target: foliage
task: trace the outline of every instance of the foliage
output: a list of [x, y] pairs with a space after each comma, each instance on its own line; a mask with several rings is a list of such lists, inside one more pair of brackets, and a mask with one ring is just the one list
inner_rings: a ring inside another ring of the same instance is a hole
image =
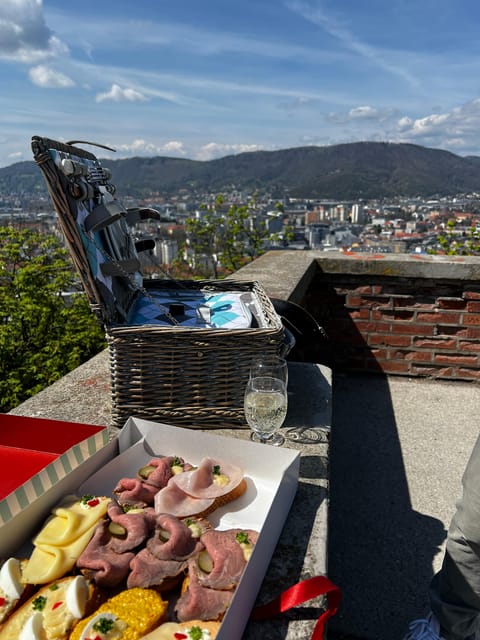
[[105, 345], [104, 332], [93, 315], [84, 294], [77, 293], [67, 297], [61, 294], [72, 291], [75, 278], [69, 255], [55, 236], [42, 234], [31, 230], [17, 230], [11, 227], [0, 227], [0, 411], [5, 412], [37, 393], [100, 351]]
[[[456, 227], [456, 221], [453, 219], [447, 221], [444, 231], [438, 234], [437, 239], [441, 252], [448, 255], [480, 255], [480, 232], [476, 227], [472, 226], [467, 231], [457, 232]], [[438, 253], [438, 251], [430, 250], [430, 253]]]
[[265, 220], [260, 215], [257, 221], [255, 214], [256, 203], [254, 198], [244, 205], [232, 204], [224, 211], [224, 199], [223, 195], [218, 195], [211, 206], [204, 205], [201, 217], [187, 219], [186, 224], [187, 241], [184, 250], [192, 261], [194, 272], [203, 277], [209, 277], [213, 275], [215, 279], [238, 270], [247, 262], [252, 261], [264, 252], [265, 243], [271, 236]]

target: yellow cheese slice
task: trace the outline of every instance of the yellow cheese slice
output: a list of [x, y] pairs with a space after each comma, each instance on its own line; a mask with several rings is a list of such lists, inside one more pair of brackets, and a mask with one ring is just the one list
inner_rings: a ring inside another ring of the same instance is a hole
[[70, 544], [65, 546], [46, 545], [37, 545], [34, 549], [30, 557], [27, 569], [25, 573], [25, 577], [30, 584], [46, 584], [52, 581], [59, 579], [73, 568], [77, 559], [86, 547], [92, 536], [93, 531], [89, 530]]
[[24, 572], [23, 580], [30, 584], [44, 584], [58, 579], [73, 568], [77, 559], [89, 542], [99, 521], [106, 513], [110, 499], [104, 497], [96, 498], [86, 504], [74, 496], [70, 496], [53, 510], [53, 515], [48, 519], [40, 532], [33, 540], [34, 548]]
[[99, 519], [106, 514], [108, 505], [110, 500], [104, 497], [98, 498], [99, 502], [93, 506], [89, 506], [74, 496], [67, 496], [59, 505], [53, 509], [51, 517], [47, 520], [42, 529], [33, 541], [34, 545], [52, 545], [61, 546], [69, 544], [75, 540], [87, 530], [97, 523]]

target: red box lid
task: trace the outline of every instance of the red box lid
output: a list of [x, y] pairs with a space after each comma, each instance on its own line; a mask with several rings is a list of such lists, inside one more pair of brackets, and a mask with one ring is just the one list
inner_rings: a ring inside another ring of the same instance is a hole
[[62, 454], [73, 446], [97, 433], [106, 427], [48, 419], [19, 416], [8, 414], [0, 414], [0, 446], [6, 446], [58, 454]]

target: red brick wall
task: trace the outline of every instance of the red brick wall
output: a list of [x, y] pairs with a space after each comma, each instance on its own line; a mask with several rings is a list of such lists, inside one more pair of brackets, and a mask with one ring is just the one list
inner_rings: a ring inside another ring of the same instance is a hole
[[339, 370], [356, 370], [408, 376], [464, 380], [480, 382], [480, 283], [476, 282], [416, 278], [371, 276], [366, 274], [324, 273], [320, 271], [314, 277], [309, 287], [303, 304], [324, 327], [331, 341], [332, 366]]

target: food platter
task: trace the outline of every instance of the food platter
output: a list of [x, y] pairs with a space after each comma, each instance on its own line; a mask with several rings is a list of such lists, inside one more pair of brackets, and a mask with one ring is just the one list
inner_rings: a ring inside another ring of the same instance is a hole
[[119, 447], [118, 455], [94, 475], [85, 480], [78, 491], [82, 493], [100, 494], [112, 491], [120, 476], [135, 474], [152, 456], [179, 455], [196, 465], [205, 456], [218, 457], [243, 468], [247, 484], [247, 490], [241, 498], [216, 510], [207, 517], [212, 525], [217, 529], [242, 528], [254, 529], [259, 532], [257, 543], [217, 636], [218, 640], [240, 640], [272, 556], [295, 495], [298, 481], [299, 465], [299, 452], [286, 448], [269, 447], [244, 440], [137, 419], [131, 417], [118, 437]]
[[[253, 551], [223, 621], [217, 639], [222, 640], [240, 640], [296, 493], [299, 469], [299, 452], [286, 448], [278, 448], [261, 445], [246, 440], [137, 419], [130, 418], [116, 438], [108, 460], [104, 455], [92, 474], [92, 464], [85, 464], [85, 474], [81, 473], [83, 464], [76, 475], [78, 481], [74, 492], [78, 497], [87, 494], [111, 496], [119, 478], [135, 475], [153, 457], [180, 456], [194, 465], [198, 464], [207, 456], [220, 459], [242, 468], [247, 487], [245, 493], [238, 499], [216, 510], [207, 517], [214, 528], [221, 530], [237, 528], [256, 530], [259, 535]], [[71, 492], [71, 483], [65, 485], [65, 493]], [[42, 520], [38, 519], [35, 523], [39, 529], [42, 524]]]

